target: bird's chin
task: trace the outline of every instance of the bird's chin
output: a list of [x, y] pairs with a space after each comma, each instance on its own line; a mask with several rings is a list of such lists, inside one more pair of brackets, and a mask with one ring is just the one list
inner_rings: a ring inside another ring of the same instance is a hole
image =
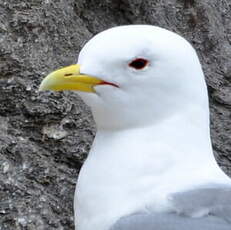
[[96, 86], [98, 87], [94, 87], [95, 92], [94, 93], [82, 92], [76, 91], [76, 92], [80, 97], [86, 105], [90, 107], [92, 113], [98, 113], [98, 111], [102, 111], [100, 112], [101, 114], [104, 110], [105, 105], [105, 101], [108, 101], [104, 99], [107, 98], [107, 99], [111, 96], [109, 91], [108, 93], [107, 90], [108, 92], [107, 88], [113, 88], [110, 86]]
[[[119, 116], [115, 115], [118, 113], [118, 105], [120, 108], [120, 104], [117, 97], [118, 95], [115, 91], [116, 87], [105, 85], [101, 85], [103, 86], [99, 86], [95, 87], [95, 93], [77, 92], [77, 93], [81, 98], [87, 106], [89, 106], [94, 118], [94, 119], [96, 123], [97, 129], [105, 128], [109, 128], [120, 125], [115, 123], [118, 119], [114, 118]], [[119, 104], [114, 104], [116, 100]]]
[[88, 105], [90, 108], [98, 104], [101, 99], [100, 98], [99, 94], [97, 92], [93, 93], [84, 92], [76, 91], [75, 91], [78, 96], [80, 96], [80, 97], [86, 105]]

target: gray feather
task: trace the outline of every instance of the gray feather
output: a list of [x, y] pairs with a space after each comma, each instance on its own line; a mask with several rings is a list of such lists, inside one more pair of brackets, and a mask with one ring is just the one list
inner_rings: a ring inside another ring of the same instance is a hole
[[193, 190], [191, 191], [173, 194], [172, 199], [173, 204], [175, 211], [170, 213], [141, 213], [135, 214], [125, 217], [123, 217], [114, 224], [110, 230], [231, 230], [231, 188], [219, 188], [209, 188]]

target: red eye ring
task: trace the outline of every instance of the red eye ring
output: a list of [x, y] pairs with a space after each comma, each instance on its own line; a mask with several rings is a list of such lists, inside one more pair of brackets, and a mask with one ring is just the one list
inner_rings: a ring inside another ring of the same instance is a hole
[[135, 59], [129, 63], [129, 65], [130, 67], [135, 69], [138, 70], [144, 69], [148, 64], [150, 62], [147, 60], [142, 58], [139, 58]]

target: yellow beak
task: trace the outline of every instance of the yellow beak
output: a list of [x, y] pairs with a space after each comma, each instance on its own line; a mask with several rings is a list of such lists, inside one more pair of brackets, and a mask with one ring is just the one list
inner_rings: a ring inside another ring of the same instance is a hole
[[50, 90], [54, 91], [71, 90], [75, 90], [87, 92], [95, 92], [94, 87], [95, 86], [99, 84], [103, 84], [105, 82], [104, 81], [94, 77], [82, 74], [80, 74], [80, 65], [76, 64], [77, 65], [73, 65], [59, 69], [51, 73], [46, 77], [43, 80], [40, 85], [39, 90], [40, 91]]

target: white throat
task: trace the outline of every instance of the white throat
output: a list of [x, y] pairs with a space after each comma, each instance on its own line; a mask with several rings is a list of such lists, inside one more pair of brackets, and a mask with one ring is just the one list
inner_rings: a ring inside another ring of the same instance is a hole
[[[192, 188], [196, 186], [208, 183], [221, 183], [228, 180], [216, 163], [212, 152], [209, 134], [207, 110], [205, 116], [199, 116], [203, 119], [196, 119], [196, 111], [192, 107], [192, 111], [188, 110], [178, 116], [172, 117], [164, 122], [158, 123], [152, 126], [126, 130], [99, 130], [94, 141], [91, 151], [80, 173], [78, 181], [75, 199], [77, 226], [78, 230], [108, 230], [111, 225], [122, 216], [138, 211], [146, 209], [150, 209], [156, 211], [163, 211], [171, 209], [171, 205], [168, 200], [168, 196], [172, 193]], [[182, 172], [188, 171], [187, 175]]]

